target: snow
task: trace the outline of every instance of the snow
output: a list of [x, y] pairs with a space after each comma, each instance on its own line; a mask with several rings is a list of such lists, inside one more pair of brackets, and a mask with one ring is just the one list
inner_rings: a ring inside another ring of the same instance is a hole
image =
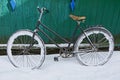
[[14, 68], [10, 62], [9, 61], [7, 56], [0, 56], [0, 80], [120, 80], [120, 51], [114, 51], [112, 58], [104, 65], [102, 66], [84, 66], [80, 65], [76, 59], [77, 58], [66, 58], [68, 59], [61, 58], [60, 57], [59, 62], [54, 62], [53, 58], [59, 54], [50, 55], [48, 55], [47, 54], [46, 59], [43, 65], [40, 69], [33, 70], [27, 69], [22, 69]]

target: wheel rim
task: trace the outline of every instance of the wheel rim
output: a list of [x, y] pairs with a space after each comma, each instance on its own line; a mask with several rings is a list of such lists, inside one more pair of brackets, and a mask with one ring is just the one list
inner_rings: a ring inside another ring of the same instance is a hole
[[[7, 51], [9, 55], [9, 57], [12, 63], [15, 67], [24, 68], [33, 68], [41, 66], [44, 59], [43, 60], [44, 54], [44, 46], [42, 42], [40, 41], [39, 37], [35, 35], [35, 36], [34, 40], [35, 44], [30, 50], [25, 50], [29, 47], [29, 43], [31, 43], [31, 41], [30, 41], [33, 34], [30, 32], [26, 32], [27, 31], [23, 32], [19, 32], [11, 37], [9, 41], [10, 43], [8, 44], [9, 46]], [[16, 50], [15, 48], [16, 46]]]
[[77, 43], [79, 47], [81, 44], [84, 44], [89, 47], [86, 49], [85, 47], [81, 48], [77, 47], [76, 50], [79, 51], [83, 51], [77, 54], [78, 59], [82, 64], [87, 65], [93, 65], [91, 66], [101, 65], [105, 64], [109, 59], [111, 56], [113, 49], [112, 45], [113, 47], [112, 39], [105, 33], [101, 31], [93, 30], [95, 31], [90, 31], [86, 32], [86, 34], [90, 39], [95, 46], [96, 46], [97, 50], [95, 50], [91, 47], [90, 46], [87, 42], [84, 35], [82, 35], [81, 40]]

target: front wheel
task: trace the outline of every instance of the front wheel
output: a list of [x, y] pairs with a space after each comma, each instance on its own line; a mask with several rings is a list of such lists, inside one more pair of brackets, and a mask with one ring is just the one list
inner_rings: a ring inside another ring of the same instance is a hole
[[21, 30], [19, 31], [18, 31], [11, 36], [8, 41], [7, 47], [7, 51], [8, 57], [10, 61], [15, 67], [20, 68], [32, 68], [30, 69], [39, 68], [41, 66], [45, 58], [45, 56], [46, 50], [43, 42], [41, 38], [40, 38], [36, 33], [33, 39], [33, 32], [29, 30]]
[[[89, 28], [85, 30], [85, 34], [80, 35], [77, 40], [75, 44], [74, 50], [77, 54], [77, 57], [78, 61], [84, 65], [90, 66], [89, 65], [93, 66], [102, 65], [106, 63], [110, 58], [113, 53], [114, 47], [114, 42], [113, 37], [110, 32], [106, 29], [102, 27], [91, 27], [93, 28]], [[91, 45], [89, 41], [91, 41], [92, 45]]]

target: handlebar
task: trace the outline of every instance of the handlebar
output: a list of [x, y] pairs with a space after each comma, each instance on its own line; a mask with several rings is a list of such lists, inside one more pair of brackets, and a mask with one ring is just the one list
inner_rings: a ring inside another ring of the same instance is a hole
[[42, 13], [46, 11], [48, 13], [50, 11], [45, 8], [46, 7], [39, 8], [39, 5], [37, 8], [40, 13]]
[[40, 15], [38, 21], [41, 21], [42, 16], [44, 12], [48, 13], [50, 11], [45, 8], [46, 7], [39, 8], [39, 5], [37, 8], [40, 13]]

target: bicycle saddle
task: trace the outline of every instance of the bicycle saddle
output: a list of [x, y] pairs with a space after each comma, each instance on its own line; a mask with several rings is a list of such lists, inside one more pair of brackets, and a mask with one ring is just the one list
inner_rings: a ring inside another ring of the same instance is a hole
[[86, 17], [84, 16], [76, 16], [71, 14], [69, 15], [73, 20], [77, 21], [81, 21], [86, 19]]

